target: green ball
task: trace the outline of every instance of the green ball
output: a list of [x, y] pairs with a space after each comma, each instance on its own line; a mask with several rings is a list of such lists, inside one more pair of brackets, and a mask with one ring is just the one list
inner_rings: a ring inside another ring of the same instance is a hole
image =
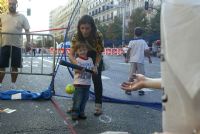
[[65, 89], [66, 93], [69, 94], [73, 94], [75, 90], [75, 86], [74, 88], [73, 84], [67, 84], [66, 88]]

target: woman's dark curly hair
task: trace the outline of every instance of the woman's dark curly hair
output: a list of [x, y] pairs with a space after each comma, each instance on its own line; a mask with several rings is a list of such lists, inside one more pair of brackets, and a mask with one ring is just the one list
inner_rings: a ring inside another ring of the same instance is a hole
[[97, 30], [94, 20], [91, 16], [87, 15], [83, 15], [85, 16], [82, 16], [78, 22], [77, 30], [78, 32], [78, 37], [80, 41], [84, 41], [85, 40], [83, 36], [82, 35], [81, 31], [80, 30], [80, 25], [85, 24], [89, 24], [91, 27], [91, 31], [90, 38], [96, 40], [97, 37], [96, 36]]

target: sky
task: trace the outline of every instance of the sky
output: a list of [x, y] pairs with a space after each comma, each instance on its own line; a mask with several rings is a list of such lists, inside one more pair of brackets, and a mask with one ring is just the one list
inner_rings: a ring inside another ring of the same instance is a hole
[[31, 8], [31, 16], [27, 16], [31, 28], [30, 31], [48, 30], [49, 28], [49, 15], [50, 11], [62, 5], [68, 4], [67, 3], [68, 0], [18, 0], [18, 11], [26, 16], [27, 12], [27, 8]]

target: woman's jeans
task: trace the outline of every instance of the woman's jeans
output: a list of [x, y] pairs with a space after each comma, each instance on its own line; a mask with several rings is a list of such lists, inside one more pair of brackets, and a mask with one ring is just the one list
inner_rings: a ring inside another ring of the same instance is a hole
[[101, 75], [103, 63], [103, 60], [101, 60], [101, 61], [98, 68], [98, 74], [97, 75], [95, 74], [92, 75], [92, 78], [94, 86], [95, 99], [95, 103], [98, 104], [102, 104], [102, 94], [103, 90], [102, 83]]

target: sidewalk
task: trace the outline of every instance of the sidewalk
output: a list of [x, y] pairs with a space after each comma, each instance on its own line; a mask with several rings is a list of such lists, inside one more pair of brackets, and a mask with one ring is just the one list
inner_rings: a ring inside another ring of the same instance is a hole
[[[70, 115], [66, 114], [66, 110], [71, 106], [71, 100], [63, 97], [53, 97], [56, 101], [60, 108], [62, 113], [66, 116], [69, 122], [64, 121], [66, 120], [55, 108], [51, 101], [46, 101], [10, 100], [0, 100], [0, 108], [3, 109], [8, 108], [12, 109], [16, 109], [16, 111], [10, 114], [4, 113], [0, 113], [0, 134], [71, 134], [69, 130], [69, 124], [74, 125], [74, 129], [77, 134], [97, 134], [102, 133], [108, 131], [112, 131], [127, 132], [130, 134], [148, 134], [152, 133], [156, 131], [161, 132], [161, 112], [153, 109], [136, 105], [121, 104], [115, 103], [103, 103], [104, 114], [100, 117], [96, 117], [93, 115], [94, 107], [94, 101], [89, 101], [86, 107], [87, 120], [83, 121], [76, 122], [72, 122]], [[126, 96], [119, 86], [121, 82], [127, 79], [128, 70], [128, 64], [122, 64], [118, 61], [123, 61], [123, 57], [109, 57], [109, 61], [113, 68], [109, 71], [102, 72], [104, 73], [102, 74], [110, 78], [103, 79], [104, 85], [104, 95], [108, 96], [111, 95], [116, 98], [123, 97], [133, 98], [138, 97], [134, 94], [131, 96]], [[42, 76], [21, 75], [20, 74], [16, 84], [19, 89], [25, 89], [29, 90], [33, 92], [39, 92], [43, 90], [49, 86], [52, 77]], [[55, 80], [55, 89], [57, 94], [62, 95], [67, 95], [64, 91], [66, 84], [71, 83], [72, 79], [69, 74], [65, 67], [60, 67], [59, 71]], [[147, 75], [155, 77], [159, 77], [159, 60], [155, 59], [152, 65], [148, 64], [146, 66], [148, 70]], [[6, 75], [4, 82], [3, 88], [0, 90], [9, 90], [10, 79], [10, 75]], [[47, 67], [51, 65], [48, 61], [44, 66], [47, 66], [46, 70], [51, 69]], [[157, 96], [158, 100], [160, 100], [160, 96]], [[111, 85], [113, 83], [116, 85]], [[140, 96], [140, 100], [142, 99]]]
[[[73, 122], [69, 114], [65, 114], [70, 123], [74, 126], [74, 130], [75, 130], [77, 134], [98, 134], [103, 132], [110, 131], [128, 132], [131, 134], [149, 134], [155, 131], [161, 131], [161, 112], [151, 109], [139, 106], [105, 103], [103, 105], [104, 111], [103, 115], [99, 117], [95, 117], [93, 114], [94, 106], [94, 102], [89, 101], [86, 109], [86, 113], [88, 117], [86, 121]], [[0, 107], [7, 108], [16, 109], [16, 111], [10, 114], [0, 113], [0, 126], [1, 134], [70, 134], [68, 127], [67, 129], [67, 124], [64, 120], [58, 113], [55, 109], [50, 101], [6, 101], [0, 100]], [[71, 100], [64, 99], [59, 97], [55, 97], [57, 103], [63, 112], [67, 110], [71, 104]]]

